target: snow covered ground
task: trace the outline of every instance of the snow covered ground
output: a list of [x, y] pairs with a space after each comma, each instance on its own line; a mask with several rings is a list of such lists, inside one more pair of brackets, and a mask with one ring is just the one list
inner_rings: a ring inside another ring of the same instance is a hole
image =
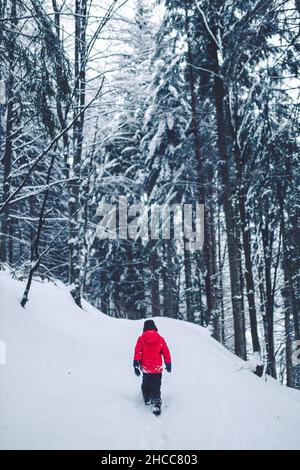
[[230, 353], [210, 337], [207, 330], [185, 322], [162, 318], [156, 319], [160, 334], [166, 338], [172, 354], [173, 373], [163, 375], [163, 414], [157, 418], [143, 405], [140, 390], [140, 379], [133, 374], [132, 358], [135, 342], [141, 331], [143, 322], [115, 319], [105, 316], [85, 302], [83, 311], [75, 306], [66, 287], [49, 283], [34, 282], [26, 310], [22, 309], [19, 303], [25, 284], [10, 278], [7, 272], [0, 272], [0, 340], [6, 344], [6, 365], [0, 365], [0, 448], [5, 449], [274, 449], [300, 449], [300, 392], [279, 386], [274, 380], [262, 381], [244, 367], [245, 363]]

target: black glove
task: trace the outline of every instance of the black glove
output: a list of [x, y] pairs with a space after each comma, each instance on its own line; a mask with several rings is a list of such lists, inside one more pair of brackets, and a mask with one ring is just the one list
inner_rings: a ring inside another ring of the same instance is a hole
[[139, 377], [141, 373], [140, 368], [140, 361], [134, 360], [133, 363], [134, 370], [135, 374]]
[[171, 370], [171, 363], [167, 363], [166, 365], [165, 363], [165, 367], [168, 373], [169, 372], [170, 374]]

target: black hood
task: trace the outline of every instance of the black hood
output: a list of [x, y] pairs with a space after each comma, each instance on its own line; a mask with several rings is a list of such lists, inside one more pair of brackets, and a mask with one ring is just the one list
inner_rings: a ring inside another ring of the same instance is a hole
[[143, 331], [153, 330], [157, 331], [157, 328], [153, 320], [146, 320], [144, 323]]

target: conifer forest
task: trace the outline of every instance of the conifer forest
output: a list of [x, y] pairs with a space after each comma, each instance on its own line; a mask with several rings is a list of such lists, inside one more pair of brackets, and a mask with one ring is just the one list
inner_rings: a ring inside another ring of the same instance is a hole
[[[67, 284], [74, 302], [80, 307], [84, 298], [108, 316], [133, 320], [154, 317], [167, 317], [194, 323], [209, 328], [213, 337], [242, 359], [254, 360], [257, 375], [268, 374], [289, 387], [300, 388], [300, 83], [300, 0], [0, 0], [0, 270], [8, 270], [13, 277], [25, 281], [23, 295], [18, 299], [27, 314], [33, 280]], [[188, 234], [195, 233], [197, 224], [194, 206], [201, 207], [202, 244], [193, 245], [187, 235], [177, 236], [186, 221]], [[161, 212], [155, 237], [149, 230], [154, 218], [154, 208]], [[167, 227], [162, 213], [169, 215]]]

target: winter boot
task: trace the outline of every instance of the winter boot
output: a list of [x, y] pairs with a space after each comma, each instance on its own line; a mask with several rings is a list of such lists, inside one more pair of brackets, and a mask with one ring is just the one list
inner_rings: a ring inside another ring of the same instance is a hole
[[153, 403], [152, 411], [154, 415], [159, 416], [161, 413], [161, 404], [160, 402], [157, 402]]

